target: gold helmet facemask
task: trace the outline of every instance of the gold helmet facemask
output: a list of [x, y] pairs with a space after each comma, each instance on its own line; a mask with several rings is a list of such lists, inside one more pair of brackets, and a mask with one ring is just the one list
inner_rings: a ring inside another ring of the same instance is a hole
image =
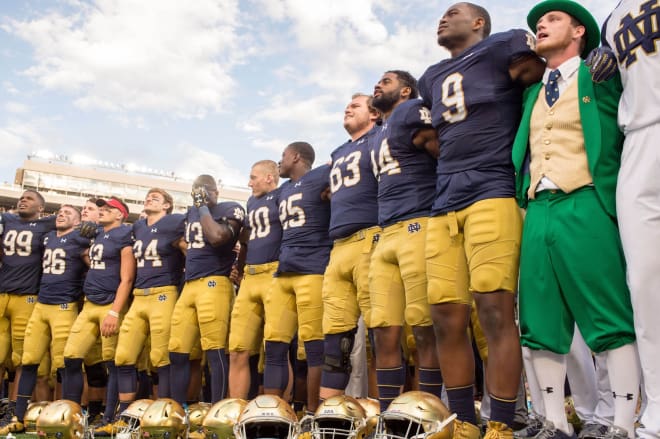
[[119, 415], [121, 420], [127, 425], [120, 428], [117, 434], [117, 439], [138, 439], [141, 419], [142, 416], [146, 410], [154, 401], [150, 399], [141, 399], [133, 402]]
[[237, 439], [256, 439], [263, 438], [292, 439], [296, 438], [298, 431], [297, 417], [290, 405], [280, 397], [273, 395], [259, 395], [247, 404], [234, 428], [234, 432]]
[[366, 435], [366, 414], [363, 408], [356, 399], [345, 395], [340, 395], [329, 398], [322, 402], [314, 415], [312, 431], [312, 437], [315, 439], [363, 439]]

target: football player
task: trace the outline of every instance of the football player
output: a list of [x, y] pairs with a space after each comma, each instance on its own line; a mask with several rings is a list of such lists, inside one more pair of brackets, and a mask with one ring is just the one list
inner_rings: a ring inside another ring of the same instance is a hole
[[471, 3], [458, 3], [449, 7], [438, 23], [437, 42], [451, 53], [451, 58], [430, 66], [420, 79], [420, 91], [425, 105], [430, 108], [433, 126], [437, 129], [440, 148], [435, 199], [432, 206], [426, 250], [429, 299], [450, 409], [457, 413], [456, 434], [466, 438], [476, 438], [480, 435], [474, 408], [474, 358], [467, 330], [472, 303], [476, 302], [480, 322], [488, 343], [489, 355], [486, 370], [486, 382], [491, 401], [491, 416], [487, 435], [507, 431], [513, 420], [521, 370], [521, 352], [514, 317], [514, 299], [517, 281], [521, 217], [515, 198], [511, 148], [519, 121], [522, 93], [526, 86], [541, 77], [544, 65], [534, 52], [534, 36], [523, 30], [514, 30], [490, 36], [491, 19], [485, 9]]
[[150, 342], [150, 364], [157, 369], [158, 379], [158, 398], [169, 397], [170, 393], [169, 385], [170, 375], [168, 346], [170, 335], [171, 317], [178, 294], [178, 288], [183, 274], [184, 250], [183, 238], [184, 230], [184, 215], [172, 213], [174, 205], [172, 196], [163, 189], [153, 188], [147, 192], [144, 204], [145, 219], [138, 220], [133, 226], [133, 251], [137, 267], [133, 295], [133, 300], [121, 326], [115, 358], [118, 374], [119, 398], [119, 413], [123, 412], [136, 398], [138, 379], [136, 366], [149, 336]]
[[372, 161], [378, 180], [378, 222], [383, 229], [371, 260], [369, 279], [371, 310], [370, 322], [375, 336], [376, 366], [380, 405], [383, 412], [400, 393], [405, 382], [405, 369], [402, 364], [401, 349], [401, 336], [404, 322], [412, 327], [418, 353], [419, 389], [440, 396], [442, 379], [436, 353], [433, 329], [429, 311], [424, 253], [428, 217], [434, 196], [435, 161], [432, 155], [437, 153], [436, 133], [431, 125], [429, 112], [418, 98], [417, 80], [407, 72], [399, 70], [386, 71], [375, 86], [372, 105], [382, 112], [382, 121], [369, 141], [373, 144]]
[[44, 236], [55, 228], [55, 216], [40, 218], [45, 206], [45, 200], [39, 192], [32, 190], [25, 190], [17, 202], [17, 214], [5, 213], [0, 214], [0, 234], [2, 238], [2, 246], [0, 272], [0, 365], [10, 360], [16, 368], [16, 375], [9, 394], [10, 403], [0, 424], [7, 424], [13, 418], [17, 392], [17, 384], [20, 379], [20, 366], [23, 353], [25, 329], [37, 300], [37, 296], [42, 269], [42, 258], [44, 246]]
[[324, 368], [322, 374], [320, 397], [323, 400], [343, 393], [348, 384], [352, 368], [351, 354], [355, 341], [358, 319], [362, 315], [368, 328], [370, 309], [368, 281], [369, 262], [379, 229], [377, 199], [378, 183], [372, 171], [370, 150], [368, 135], [379, 115], [378, 111], [370, 105], [371, 96], [363, 94], [355, 94], [344, 111], [344, 127], [351, 139], [332, 152], [332, 167], [330, 175], [331, 209], [329, 236], [334, 241], [329, 262], [324, 274], [323, 295]]
[[323, 272], [327, 266], [331, 245], [328, 235], [330, 204], [327, 198], [330, 166], [326, 165], [311, 169], [315, 157], [314, 148], [307, 142], [293, 142], [285, 148], [279, 165], [280, 177], [290, 179], [281, 186], [279, 208], [283, 232], [276, 281], [265, 303], [266, 322], [264, 331], [265, 351], [264, 392], [281, 396], [288, 382], [288, 350], [296, 331], [306, 353], [308, 370], [307, 383], [307, 410], [313, 413], [318, 407], [321, 369], [323, 362], [322, 297]]
[[22, 373], [19, 381], [15, 415], [11, 423], [0, 429], [0, 434], [4, 436], [10, 432], [19, 433], [25, 431], [24, 418], [28, 403], [36, 386], [38, 365], [50, 347], [51, 365], [60, 375], [64, 366], [63, 351], [72, 326], [78, 314], [78, 300], [82, 292], [82, 280], [87, 267], [85, 259], [90, 242], [88, 238], [83, 238], [75, 228], [80, 222], [80, 212], [72, 205], [61, 205], [56, 218], [56, 230], [48, 233], [44, 238], [43, 270], [36, 304], [27, 325], [25, 333], [25, 346], [22, 358]]
[[187, 250], [185, 261], [185, 284], [173, 311], [168, 349], [170, 358], [170, 390], [172, 398], [181, 404], [185, 403], [190, 374], [190, 354], [197, 338], [201, 334], [201, 342], [211, 373], [211, 399], [214, 404], [225, 397], [228, 366], [225, 349], [226, 348], [231, 305], [234, 295], [233, 285], [229, 277], [235, 257], [234, 247], [240, 234], [245, 215], [243, 207], [234, 202], [218, 202], [219, 193], [215, 179], [209, 175], [201, 175], [194, 180], [192, 192], [193, 205], [186, 214], [185, 235]]
[[131, 227], [123, 224], [129, 214], [127, 205], [116, 197], [105, 200], [100, 198], [96, 203], [100, 207], [98, 222], [100, 226], [89, 250], [90, 267], [85, 279], [83, 287], [85, 303], [73, 326], [64, 351], [65, 372], [63, 382], [63, 398], [80, 403], [83, 387], [82, 365], [83, 360], [100, 336], [102, 344], [102, 357], [108, 372], [108, 384], [106, 392], [106, 410], [98, 428], [110, 423], [114, 418], [118, 398], [117, 381], [117, 373], [114, 360], [121, 318], [125, 312], [128, 299], [134, 281], [136, 266], [132, 250], [133, 240]]
[[272, 286], [277, 265], [282, 231], [279, 215], [279, 191], [278, 187], [279, 176], [277, 163], [270, 160], [262, 160], [252, 166], [248, 185], [252, 191], [252, 196], [248, 199], [246, 223], [242, 233], [244, 245], [240, 250], [248, 252], [245, 256], [245, 267], [241, 270], [243, 277], [232, 311], [229, 338], [230, 366], [229, 373], [229, 397], [247, 399], [252, 382], [257, 377], [251, 377], [250, 368], [250, 355], [259, 353], [263, 338], [264, 314], [264, 301]]
[[[105, 396], [107, 381], [107, 371], [103, 363], [101, 339], [99, 338], [92, 349], [88, 353], [85, 357], [84, 362], [84, 367], [87, 385], [83, 392], [82, 400], [87, 402], [87, 406], [88, 422], [91, 424], [99, 420], [103, 412], [103, 401]], [[81, 212], [81, 222], [98, 223], [99, 213], [99, 208], [96, 203], [97, 198], [89, 198], [82, 207]]]

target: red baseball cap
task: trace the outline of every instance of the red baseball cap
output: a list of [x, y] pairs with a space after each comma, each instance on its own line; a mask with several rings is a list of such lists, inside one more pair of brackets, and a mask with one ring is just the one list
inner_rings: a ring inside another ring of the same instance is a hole
[[110, 207], [118, 209], [123, 215], [124, 219], [128, 218], [129, 214], [127, 205], [119, 199], [113, 197], [107, 200], [103, 199], [97, 199], [96, 204], [99, 208], [106, 205]]

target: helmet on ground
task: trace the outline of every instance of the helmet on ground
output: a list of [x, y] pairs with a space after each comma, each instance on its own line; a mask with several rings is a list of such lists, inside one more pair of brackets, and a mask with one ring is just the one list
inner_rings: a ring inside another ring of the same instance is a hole
[[146, 410], [154, 401], [150, 399], [142, 399], [132, 402], [119, 416], [120, 418], [126, 425], [119, 428], [117, 435], [117, 439], [137, 439], [139, 435], [139, 431], [142, 417]]
[[48, 404], [47, 406], [43, 408], [36, 421], [37, 434], [42, 438], [51, 439], [82, 439], [85, 433], [86, 423], [86, 419], [81, 408], [77, 403], [67, 400], [58, 400]]
[[273, 395], [259, 395], [247, 404], [240, 416], [234, 430], [237, 439], [256, 439], [260, 438], [279, 439], [294, 439], [298, 431], [297, 418], [295, 413], [289, 404], [280, 397]]
[[418, 391], [411, 391], [402, 394], [391, 402], [388, 408], [380, 416], [375, 438], [386, 439], [420, 438], [429, 439], [451, 439], [453, 434], [453, 421], [455, 417], [449, 411], [439, 398], [429, 393]]
[[31, 434], [36, 434], [37, 432], [36, 422], [40, 414], [43, 410], [49, 403], [49, 401], [33, 402], [28, 406], [24, 416], [24, 422], [25, 432]]
[[379, 418], [380, 412], [380, 405], [378, 399], [368, 398], [361, 398], [357, 400], [361, 405], [365, 411], [367, 418], [366, 417], [367, 431], [368, 431], [367, 436], [368, 438], [371, 434], [375, 433]]
[[185, 419], [186, 415], [184, 409], [175, 401], [169, 398], [164, 398], [156, 400], [147, 407], [142, 417], [141, 424], [141, 433], [143, 438], [156, 439], [169, 439], [184, 438], [186, 433], [186, 428]]
[[229, 398], [220, 401], [209, 408], [207, 413], [202, 422], [202, 428], [207, 439], [221, 439], [234, 438], [234, 428], [240, 415], [248, 403], [247, 401], [239, 398]]
[[367, 436], [366, 421], [367, 417], [364, 409], [356, 399], [346, 395], [339, 395], [327, 399], [320, 404], [314, 416], [312, 431], [312, 438], [317, 439], [363, 439]]
[[211, 406], [211, 403], [201, 402], [193, 404], [188, 407], [188, 425], [189, 431], [197, 431], [201, 430], [203, 421]]

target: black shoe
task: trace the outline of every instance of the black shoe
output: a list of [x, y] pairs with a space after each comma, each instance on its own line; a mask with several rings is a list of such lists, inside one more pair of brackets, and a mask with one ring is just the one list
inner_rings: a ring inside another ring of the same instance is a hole
[[578, 436], [578, 439], [603, 439], [608, 430], [608, 426], [596, 423], [586, 423], [583, 427]]
[[542, 428], [536, 436], [534, 436], [534, 439], [578, 439], [574, 432], [570, 435], [560, 430], [555, 428], [553, 423], [551, 421], [545, 420]]
[[620, 427], [614, 426], [612, 426], [607, 429], [607, 431], [604, 436], [604, 439], [628, 439], [628, 432], [624, 429]]
[[530, 415], [528, 419], [527, 425], [520, 429], [514, 430], [514, 438], [518, 439], [522, 439], [531, 438], [535, 436], [540, 432], [543, 427], [543, 423], [544, 419], [539, 415]]

